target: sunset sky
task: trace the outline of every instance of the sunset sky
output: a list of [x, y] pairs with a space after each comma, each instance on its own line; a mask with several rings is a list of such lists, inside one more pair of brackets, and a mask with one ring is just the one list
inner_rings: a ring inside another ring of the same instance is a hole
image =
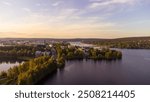
[[0, 0], [0, 38], [5, 38], [7, 37], [12, 38], [16, 37], [25, 38], [111, 38], [141, 36], [150, 36], [150, 0]]

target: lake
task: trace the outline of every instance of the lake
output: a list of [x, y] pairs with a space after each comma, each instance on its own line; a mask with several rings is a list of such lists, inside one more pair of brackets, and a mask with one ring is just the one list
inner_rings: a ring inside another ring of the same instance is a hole
[[[150, 50], [135, 50], [125, 49], [121, 49], [122, 53], [123, 53], [123, 57], [122, 60], [110, 61], [95, 61], [91, 60], [75, 61], [67, 61], [66, 64], [65, 68], [63, 70], [59, 70], [55, 73], [53, 75], [49, 75], [41, 84], [50, 85], [150, 85]], [[116, 49], [119, 50], [120, 50], [120, 49]]]
[[9, 61], [5, 62], [7, 61], [4, 61], [0, 62], [0, 73], [2, 71], [6, 71], [10, 68], [14, 66], [16, 66], [20, 64], [22, 62], [16, 61]]

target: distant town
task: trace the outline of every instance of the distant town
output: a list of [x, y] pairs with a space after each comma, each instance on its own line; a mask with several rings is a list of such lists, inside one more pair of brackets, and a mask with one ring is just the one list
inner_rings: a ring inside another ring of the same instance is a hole
[[82, 41], [73, 41], [75, 42], [71, 41], [73, 42], [69, 41], [55, 40], [50, 40], [36, 39], [32, 40], [34, 39], [27, 40], [29, 39], [21, 40], [11, 39], [7, 40], [9, 39], [5, 40], [7, 39], [3, 40], [0, 40], [0, 46], [2, 47], [17, 46], [26, 46], [39, 47], [43, 47], [47, 48], [47, 47], [51, 48], [51, 50], [47, 50], [43, 51], [37, 50], [35, 52], [35, 57], [44, 56], [44, 55], [51, 56], [49, 55], [56, 56], [57, 54], [57, 52], [54, 46], [56, 44], [57, 44], [61, 43], [62, 45], [61, 44], [61, 49], [65, 49], [67, 47], [69, 48], [74, 47], [78, 47], [78, 49], [83, 51], [86, 56], [88, 51], [91, 48], [99, 50], [106, 49], [108, 49], [108, 46], [101, 46], [90, 44], [83, 43]]

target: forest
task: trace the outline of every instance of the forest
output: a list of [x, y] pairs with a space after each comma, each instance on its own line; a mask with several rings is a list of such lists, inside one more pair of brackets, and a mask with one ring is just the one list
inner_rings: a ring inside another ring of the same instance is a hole
[[64, 62], [63, 59], [59, 59], [58, 64], [55, 58], [47, 56], [43, 56], [38, 58], [32, 59], [29, 61], [25, 62], [22, 64], [9, 69], [7, 72], [3, 71], [1, 72], [0, 77], [0, 84], [4, 84], [7, 85], [5, 84], [18, 85], [32, 85], [37, 83], [47, 76], [48, 75], [49, 75], [53, 72], [57, 70], [57, 68], [60, 68], [64, 66]]
[[86, 49], [75, 46], [67, 47], [66, 45], [62, 50], [61, 45], [62, 44], [59, 44], [55, 45], [57, 51], [58, 57], [62, 57], [67, 60], [74, 60], [83, 59], [87, 59], [102, 60], [112, 60], [121, 59], [122, 57], [122, 53], [120, 51], [108, 49], [104, 49], [104, 48], [100, 50], [98, 49], [90, 48]]
[[35, 57], [35, 52], [38, 50], [43, 51], [50, 50], [50, 48], [45, 46], [28, 46], [20, 45], [17, 45], [13, 46], [0, 46], [0, 57], [1, 55], [0, 60], [30, 60], [30, 59]]
[[67, 57], [64, 57], [68, 60], [77, 59], [85, 59], [83, 58], [87, 59], [102, 60], [110, 60], [121, 59], [122, 57], [122, 53], [119, 51], [107, 49], [104, 49], [100, 50], [91, 48], [86, 52], [83, 51], [78, 49], [72, 48], [67, 49], [65, 50], [67, 51], [65, 56]]
[[14, 60], [28, 58], [26, 57], [30, 58], [34, 57], [35, 53], [34, 55], [35, 51], [35, 48], [30, 46], [0, 46], [0, 57], [1, 55], [0, 59], [6, 60], [4, 59], [8, 59], [12, 60], [10, 59]]
[[132, 38], [126, 38], [112, 39], [98, 40], [92, 41], [94, 40], [88, 41], [83, 41], [86, 43], [94, 44], [100, 46], [107, 46], [111, 48], [117, 48], [132, 49], [150, 49], [150, 37], [134, 37]]

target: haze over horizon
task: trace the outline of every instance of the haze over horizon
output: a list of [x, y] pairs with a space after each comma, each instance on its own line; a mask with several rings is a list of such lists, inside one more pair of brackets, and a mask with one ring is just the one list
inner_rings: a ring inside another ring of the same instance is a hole
[[150, 24], [150, 0], [0, 0], [0, 38], [114, 38], [131, 37], [146, 36], [150, 36], [150, 28], [149, 30]]

